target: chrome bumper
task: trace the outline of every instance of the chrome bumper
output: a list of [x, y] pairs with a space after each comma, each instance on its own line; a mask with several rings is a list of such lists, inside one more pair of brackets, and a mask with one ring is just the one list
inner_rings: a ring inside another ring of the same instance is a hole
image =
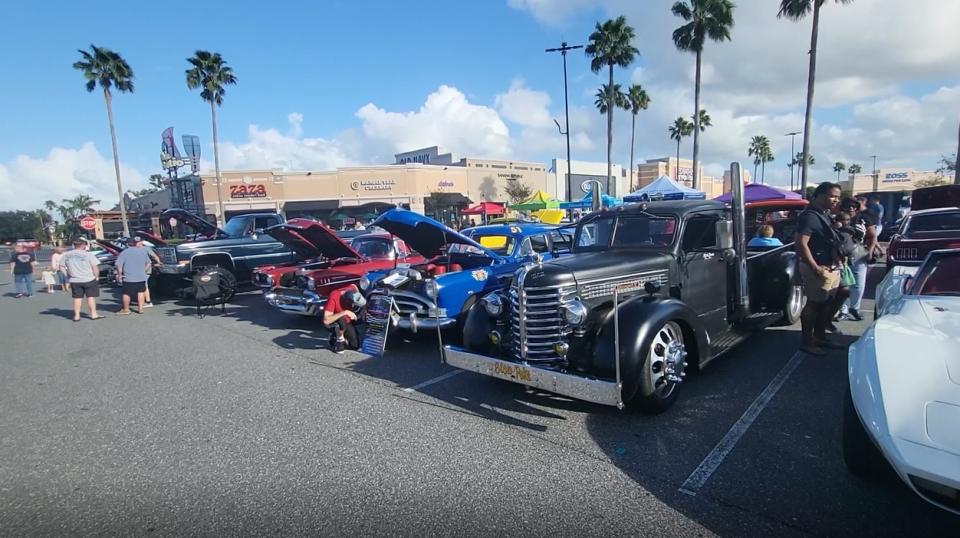
[[616, 407], [620, 407], [620, 388], [616, 382], [588, 378], [540, 368], [526, 364], [521, 364], [468, 352], [456, 347], [447, 345], [443, 347], [445, 362], [454, 367], [548, 391], [557, 394], [589, 402]]
[[436, 331], [438, 328], [442, 330], [453, 328], [456, 326], [457, 322], [456, 318], [417, 317], [412, 314], [406, 317], [395, 316], [392, 321], [392, 325], [397, 328], [415, 333], [422, 330], [431, 330]]
[[191, 272], [190, 264], [183, 265], [175, 264], [161, 264], [156, 266], [157, 270], [160, 274], [186, 275]]
[[264, 292], [264, 299], [269, 305], [278, 309], [282, 312], [316, 317], [321, 316], [323, 308], [326, 302], [327, 298], [310, 291], [302, 291], [298, 293], [286, 293], [277, 290]]

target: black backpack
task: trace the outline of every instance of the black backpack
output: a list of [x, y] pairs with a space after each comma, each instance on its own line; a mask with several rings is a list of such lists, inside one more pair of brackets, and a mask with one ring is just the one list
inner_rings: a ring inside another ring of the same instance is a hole
[[204, 301], [214, 299], [221, 293], [219, 268], [215, 267], [211, 267], [198, 272], [193, 276], [193, 291], [195, 298], [199, 301]]

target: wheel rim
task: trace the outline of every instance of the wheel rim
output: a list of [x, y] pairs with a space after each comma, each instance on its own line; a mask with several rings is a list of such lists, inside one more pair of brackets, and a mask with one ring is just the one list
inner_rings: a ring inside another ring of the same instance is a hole
[[788, 308], [789, 313], [792, 319], [798, 319], [803, 307], [803, 292], [802, 285], [795, 285], [792, 289], [789, 301]]
[[658, 396], [662, 398], [668, 398], [685, 375], [686, 359], [686, 354], [682, 331], [675, 322], [671, 321], [666, 323], [658, 329], [649, 347], [648, 354], [648, 373], [651, 385]]

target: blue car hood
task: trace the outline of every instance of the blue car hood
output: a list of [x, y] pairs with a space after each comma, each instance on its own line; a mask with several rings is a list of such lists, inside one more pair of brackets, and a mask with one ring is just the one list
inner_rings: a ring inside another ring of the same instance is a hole
[[430, 218], [415, 212], [403, 209], [392, 209], [379, 217], [372, 225], [383, 229], [405, 241], [411, 248], [428, 258], [438, 255], [444, 246], [451, 244], [459, 244], [471, 246], [483, 252], [486, 256], [498, 260], [500, 256], [471, 239], [448, 227]]

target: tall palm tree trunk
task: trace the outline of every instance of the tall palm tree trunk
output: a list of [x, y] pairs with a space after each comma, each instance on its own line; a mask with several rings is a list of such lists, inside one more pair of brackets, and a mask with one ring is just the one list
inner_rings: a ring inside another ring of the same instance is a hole
[[682, 138], [677, 140], [677, 156], [675, 168], [675, 181], [679, 182], [679, 169], [680, 147]]
[[[607, 181], [609, 189], [610, 178], [612, 177], [612, 113], [615, 106], [614, 96], [613, 75], [613, 64], [610, 62], [608, 71], [609, 75], [607, 103], [607, 135], [608, 139], [607, 150]], [[601, 195], [598, 188], [594, 188], [592, 199], [593, 210], [598, 209], [600, 205]]]
[[808, 175], [810, 144], [810, 135], [816, 71], [816, 53], [818, 37], [819, 21], [821, 2], [814, 0], [813, 19], [811, 35], [811, 40], [807, 92], [807, 96], [805, 116], [803, 144], [803, 159], [801, 165], [801, 192], [805, 194], [808, 183]]
[[220, 171], [219, 162], [218, 141], [216, 115], [216, 104], [212, 99], [210, 102], [211, 109], [212, 127], [215, 166], [216, 186], [218, 205], [218, 225], [223, 226], [226, 222], [222, 197], [222, 192]]
[[753, 180], [756, 181], [758, 176], [757, 177], [757, 172], [759, 164], [757, 163], [755, 163], [755, 168], [753, 176]]
[[123, 232], [125, 237], [130, 237], [126, 208], [120, 173], [117, 144], [112, 113], [111, 99], [111, 95], [108, 88], [104, 88], [104, 98], [107, 111], [109, 128], [111, 138], [114, 166], [119, 198], [119, 203]]
[[698, 50], [696, 54], [695, 87], [695, 98], [694, 127], [693, 134], [694, 138], [693, 147], [693, 155], [692, 188], [699, 190], [700, 186], [700, 180], [698, 172], [699, 158], [700, 115], [701, 64], [702, 52]]
[[761, 179], [760, 183], [763, 184], [765, 183], [765, 162], [767, 161], [763, 160], [765, 161], [761, 161]]
[[636, 112], [632, 116], [631, 138], [630, 157], [630, 171], [628, 176], [630, 183], [631, 190], [633, 187], [633, 177], [634, 169], [633, 171], [634, 157], [635, 131]]

